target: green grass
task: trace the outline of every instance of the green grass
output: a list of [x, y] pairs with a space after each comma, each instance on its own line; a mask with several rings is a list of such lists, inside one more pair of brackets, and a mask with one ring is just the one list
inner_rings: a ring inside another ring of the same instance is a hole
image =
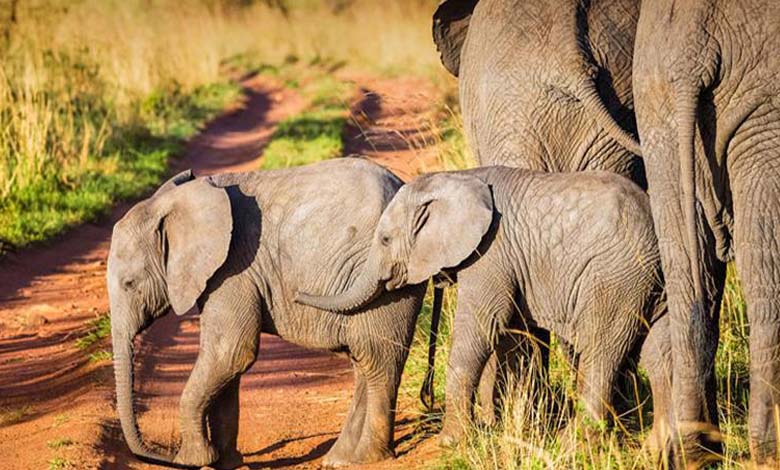
[[270, 69], [272, 73], [280, 78], [290, 87], [294, 87], [309, 103], [303, 112], [280, 122], [269, 144], [264, 151], [261, 165], [261, 169], [275, 169], [299, 166], [341, 156], [343, 151], [343, 134], [349, 111], [349, 99], [354, 90], [354, 85], [339, 80], [328, 74], [331, 68], [318, 64], [310, 64], [303, 73], [299, 67], [291, 66]]
[[113, 356], [112, 352], [105, 350], [100, 350], [89, 354], [88, 357], [89, 361], [93, 363], [98, 363], [112, 360]]
[[54, 457], [48, 461], [48, 470], [62, 470], [74, 468], [73, 463], [69, 460], [65, 458], [61, 457]]
[[84, 164], [71, 168], [44, 167], [40, 176], [30, 184], [11, 192], [0, 203], [0, 240], [17, 247], [50, 238], [73, 226], [103, 214], [116, 202], [137, 197], [159, 182], [166, 173], [168, 160], [181, 149], [183, 140], [195, 133], [203, 123], [237, 98], [239, 91], [235, 84], [218, 83], [198, 88], [189, 94], [176, 90], [168, 92], [156, 92], [141, 102], [143, 120], [131, 128], [116, 128], [112, 130], [113, 136], [104, 143], [102, 153], [88, 155]]
[[56, 415], [53, 420], [53, 426], [56, 427], [60, 426], [70, 421], [70, 415], [69, 415], [65, 413], [61, 413], [61, 414]]
[[63, 438], [59, 438], [52, 440], [46, 442], [48, 448], [55, 450], [71, 446], [75, 443], [71, 438], [65, 437], [61, 437]]
[[342, 134], [346, 119], [341, 111], [335, 110], [322, 110], [305, 112], [281, 122], [270, 143], [263, 154], [262, 169], [271, 169], [286, 168], [304, 165], [340, 156], [343, 149]]
[[75, 341], [75, 346], [81, 350], [86, 350], [103, 339], [108, 337], [111, 332], [111, 322], [108, 314], [103, 314], [89, 322], [89, 328], [87, 332]]

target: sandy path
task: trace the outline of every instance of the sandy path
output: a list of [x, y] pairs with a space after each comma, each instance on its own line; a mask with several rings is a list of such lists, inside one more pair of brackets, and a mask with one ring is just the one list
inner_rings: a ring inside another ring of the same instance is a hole
[[[124, 444], [113, 407], [113, 381], [109, 362], [89, 363], [86, 353], [74, 348], [74, 341], [85, 332], [87, 322], [108, 309], [103, 279], [111, 228], [130, 205], [119, 205], [104, 220], [75, 229], [46, 247], [38, 247], [8, 256], [0, 262], [0, 469], [46, 468], [55, 458], [67, 459], [77, 468], [156, 468], [135, 461]], [[352, 379], [348, 361], [330, 354], [304, 350], [271, 336], [262, 335], [259, 359], [242, 380], [239, 448], [246, 454], [247, 468], [316, 468], [337, 435], [352, 393]], [[424, 100], [424, 85], [418, 81], [358, 79], [364, 94], [353, 105], [353, 112], [362, 116], [344, 138], [350, 152], [367, 153], [406, 178], [416, 175], [425, 160], [433, 163], [425, 121], [430, 119], [430, 95]], [[184, 156], [175, 166], [193, 168], [197, 174], [256, 169], [262, 151], [279, 120], [303, 110], [302, 98], [259, 77], [245, 82], [246, 102], [214, 121], [188, 145]], [[177, 409], [179, 396], [197, 354], [198, 332], [197, 317], [179, 318], [172, 314], [158, 321], [139, 341], [139, 384], [136, 402], [142, 431], [148, 440], [167, 446], [177, 442]], [[407, 441], [400, 446], [402, 458], [378, 466], [382, 468], [413, 468], [433, 451], [429, 441], [421, 445]], [[403, 408], [415, 409], [416, 402], [401, 403], [398, 437], [408, 435], [414, 424]], [[393, 100], [392, 96], [407, 96], [406, 101]]]

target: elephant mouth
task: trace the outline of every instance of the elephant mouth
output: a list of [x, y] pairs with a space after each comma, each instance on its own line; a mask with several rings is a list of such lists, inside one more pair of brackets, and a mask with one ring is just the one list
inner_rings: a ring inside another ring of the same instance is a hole
[[388, 281], [386, 282], [385, 286], [388, 291], [396, 290], [402, 287], [406, 284], [407, 272], [403, 264], [394, 264], [391, 270], [391, 274]]

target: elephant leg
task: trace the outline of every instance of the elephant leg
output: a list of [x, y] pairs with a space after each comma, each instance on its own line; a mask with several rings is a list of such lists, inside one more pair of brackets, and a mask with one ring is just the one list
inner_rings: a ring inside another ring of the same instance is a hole
[[[259, 326], [254, 317], [249, 317], [244, 321], [239, 322], [241, 329], [237, 332], [233, 322], [225, 321], [221, 318], [211, 318], [209, 309], [224, 314], [225, 310], [205, 307], [201, 317], [201, 349], [191, 374], [185, 386], [180, 402], [181, 446], [175, 458], [175, 463], [204, 466], [217, 462], [219, 455], [218, 449], [208, 441], [206, 429], [207, 420], [206, 415], [212, 405], [227, 406], [230, 413], [233, 406], [214, 401], [224, 392], [228, 390], [228, 398], [224, 401], [234, 401], [237, 397], [237, 390], [231, 392], [227, 389], [238, 379], [239, 375], [247, 370], [255, 360], [259, 341]], [[229, 423], [229, 418], [223, 416], [214, 423], [218, 430], [229, 429], [228, 434], [215, 439], [216, 443], [227, 444], [230, 440], [230, 433], [238, 424]], [[226, 458], [230, 460], [236, 459], [232, 452]], [[235, 418], [238, 414], [236, 405]], [[230, 394], [236, 394], [235, 399]]]
[[[506, 326], [513, 312], [512, 296], [503, 297], [495, 292], [485, 292], [480, 283], [468, 279], [478, 277], [478, 273], [466, 275], [465, 271], [459, 274], [460, 286], [452, 336], [452, 348], [450, 352], [446, 382], [446, 412], [439, 442], [445, 446], [454, 445], [463, 437], [464, 431], [472, 422], [475, 394], [484, 368], [498, 341], [496, 331], [499, 325]], [[490, 297], [488, 301], [483, 301], [486, 296]], [[497, 371], [502, 368], [497, 364]], [[491, 377], [497, 377], [494, 372]], [[490, 394], [491, 400], [494, 395]]]
[[359, 442], [354, 451], [352, 459], [353, 463], [372, 463], [394, 457], [393, 446], [393, 434], [395, 414], [395, 406], [397, 395], [397, 379], [380, 372], [376, 373], [368, 373], [366, 377], [366, 406], [364, 422]]
[[669, 320], [667, 315], [657, 321], [651, 328], [642, 346], [640, 357], [640, 364], [648, 375], [651, 389], [653, 408], [653, 424], [646, 443], [648, 450], [655, 454], [660, 454], [663, 450], [670, 433], [672, 406], [672, 399], [671, 392], [672, 382], [671, 345], [669, 341]]
[[751, 455], [757, 464], [763, 468], [776, 468], [780, 461], [778, 454], [778, 421], [780, 417], [780, 253], [778, 249], [780, 237], [780, 189], [777, 185], [780, 175], [768, 164], [755, 167], [756, 172], [746, 175], [735, 184], [734, 192], [736, 264], [748, 309], [748, 318], [750, 325], [749, 349], [750, 353], [750, 390], [748, 423]]
[[208, 421], [211, 438], [219, 454], [219, 459], [214, 466], [220, 469], [233, 469], [243, 464], [243, 458], [237, 447], [237, 440], [239, 425], [239, 398], [240, 376], [237, 376], [224, 388], [208, 411]]
[[493, 352], [489, 357], [482, 371], [478, 387], [479, 407], [479, 420], [484, 424], [489, 425], [493, 425], [497, 423], [499, 405], [496, 401], [500, 398], [499, 381], [497, 380], [498, 368], [498, 360], [497, 353]]
[[680, 208], [681, 195], [679, 187], [680, 175], [673, 165], [660, 163], [676, 161], [674, 139], [650, 136], [647, 147], [654, 149], [654, 162], [647, 164], [649, 192], [661, 259], [667, 297], [673, 378], [672, 385], [673, 415], [670, 444], [675, 461], [684, 468], [686, 464], [703, 465], [720, 449], [720, 440], [716, 439], [718, 422], [714, 365], [718, 342], [718, 323], [720, 304], [725, 278], [725, 264], [716, 257], [717, 245], [707, 220], [698, 211], [695, 218], [698, 229], [699, 268], [702, 290], [700, 299], [695, 299], [690, 247]]
[[345, 422], [340, 434], [337, 440], [325, 456], [323, 462], [323, 467], [336, 467], [346, 465], [353, 461], [353, 454], [359, 443], [362, 433], [366, 417], [367, 399], [367, 382], [364, 375], [357, 364], [353, 360], [353, 367], [355, 378], [355, 390]]
[[531, 397], [539, 397], [540, 387], [544, 385], [549, 362], [549, 348], [550, 332], [536, 327], [530, 327], [528, 331], [506, 333], [500, 338], [495, 351], [490, 357], [482, 372], [479, 385], [480, 419], [486, 424], [492, 425], [501, 419], [504, 401], [519, 392], [519, 387]]
[[614, 390], [615, 380], [622, 359], [608, 350], [594, 351], [598, 346], [582, 354], [578, 376], [578, 392], [581, 400], [589, 417], [595, 421], [600, 422], [608, 420], [613, 410], [612, 405], [612, 395]]

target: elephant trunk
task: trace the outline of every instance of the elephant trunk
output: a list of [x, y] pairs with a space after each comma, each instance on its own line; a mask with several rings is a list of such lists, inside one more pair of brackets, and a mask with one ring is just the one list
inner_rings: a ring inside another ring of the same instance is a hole
[[374, 299], [379, 294], [382, 289], [381, 277], [379, 273], [377, 257], [372, 254], [370, 254], [363, 271], [350, 288], [340, 294], [328, 296], [326, 295], [316, 295], [300, 292], [296, 295], [295, 301], [298, 303], [311, 306], [323, 310], [341, 313], [347, 313], [363, 307]]
[[141, 437], [133, 406], [133, 386], [134, 382], [133, 359], [134, 354], [132, 341], [141, 329], [141, 325], [137, 324], [128, 326], [120, 320], [127, 320], [131, 317], [118, 314], [112, 314], [112, 336], [114, 363], [115, 381], [117, 400], [117, 409], [124, 437], [132, 453], [142, 460], [153, 464], [170, 466], [183, 467], [171, 464], [172, 459], [159, 454], [155, 452], [145, 445]]

